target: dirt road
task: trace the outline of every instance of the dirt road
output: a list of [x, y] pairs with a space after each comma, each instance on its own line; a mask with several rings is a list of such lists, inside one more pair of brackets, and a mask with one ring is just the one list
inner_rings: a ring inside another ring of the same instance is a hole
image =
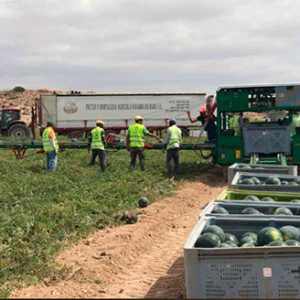
[[81, 241], [62, 252], [57, 259], [58, 263], [73, 268], [72, 272], [67, 279], [51, 286], [37, 285], [13, 292], [11, 297], [68, 298], [126, 298], [130, 297], [161, 298], [183, 298], [185, 293], [184, 283], [183, 246], [186, 239], [197, 220], [201, 208], [221, 192], [225, 185], [220, 176], [207, 173], [194, 182], [184, 183], [175, 196], [161, 199], [141, 211], [139, 222], [133, 225], [126, 225], [97, 231], [87, 239]]

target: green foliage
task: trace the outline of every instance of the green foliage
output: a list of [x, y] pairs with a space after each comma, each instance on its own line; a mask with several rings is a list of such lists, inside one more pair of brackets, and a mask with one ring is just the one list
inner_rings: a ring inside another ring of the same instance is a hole
[[[122, 211], [126, 210], [131, 211], [137, 209], [137, 199], [144, 196], [152, 202], [157, 198], [174, 192], [177, 182], [165, 176], [165, 156], [159, 151], [146, 151], [146, 171], [142, 172], [138, 168], [132, 172], [128, 171], [129, 155], [127, 151], [112, 152], [108, 154], [108, 167], [104, 174], [100, 172], [98, 166], [87, 167], [90, 157], [84, 149], [61, 153], [58, 157], [58, 170], [54, 173], [46, 173], [45, 168], [45, 157], [41, 155], [31, 156], [22, 160], [16, 160], [10, 151], [1, 151], [0, 162], [0, 286], [7, 282], [14, 286], [17, 282], [36, 283], [42, 278], [57, 278], [65, 272], [55, 267], [53, 257], [67, 243], [86, 236], [97, 228], [102, 228], [117, 223], [115, 216]], [[191, 151], [181, 151], [181, 179], [190, 179], [201, 173], [201, 164], [197, 163], [197, 156]]]
[[12, 90], [12, 92], [17, 93], [23, 93], [25, 90], [25, 88], [21, 86], [15, 86]]

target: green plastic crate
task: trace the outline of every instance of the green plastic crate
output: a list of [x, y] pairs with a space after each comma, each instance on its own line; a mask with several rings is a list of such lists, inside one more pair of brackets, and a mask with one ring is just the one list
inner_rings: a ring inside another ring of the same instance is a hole
[[230, 201], [235, 200], [242, 200], [248, 195], [254, 195], [261, 199], [262, 198], [267, 196], [271, 197], [277, 202], [288, 202], [294, 199], [300, 199], [300, 193], [288, 193], [284, 192], [264, 191], [258, 191], [246, 190], [248, 191], [243, 190], [225, 189], [217, 196], [217, 200], [226, 200]]

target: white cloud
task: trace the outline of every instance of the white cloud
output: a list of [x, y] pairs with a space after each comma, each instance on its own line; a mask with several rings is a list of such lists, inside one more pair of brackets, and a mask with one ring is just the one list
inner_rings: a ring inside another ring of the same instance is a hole
[[297, 76], [300, 70], [299, 48], [300, 42], [298, 31], [300, 20], [298, 16], [300, 1], [290, 0], [253, 0], [249, 1], [237, 0], [217, 1], [200, 0], [48, 0], [23, 0], [13, 3], [1, 4], [0, 0], [0, 68], [5, 71], [0, 74], [1, 88], [10, 88], [18, 83], [30, 88], [49, 87], [53, 88], [107, 91], [152, 91], [212, 91], [222, 84], [234, 84], [268, 82], [299, 81]]

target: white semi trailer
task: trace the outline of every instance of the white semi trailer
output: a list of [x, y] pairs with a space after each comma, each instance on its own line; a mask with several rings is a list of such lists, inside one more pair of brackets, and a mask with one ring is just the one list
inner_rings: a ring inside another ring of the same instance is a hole
[[56, 130], [59, 134], [66, 134], [82, 132], [86, 132], [95, 126], [95, 122], [98, 118], [104, 121], [106, 130], [112, 130], [118, 133], [122, 130], [126, 130], [130, 124], [133, 124], [135, 115], [142, 115], [144, 118], [144, 124], [151, 130], [160, 131], [166, 128], [168, 119], [172, 118], [176, 118], [179, 126], [188, 130], [191, 125], [186, 112], [190, 110], [193, 116], [197, 116], [199, 107], [205, 103], [205, 93], [169, 93], [159, 94], [155, 94], [54, 94], [43, 94], [36, 102], [36, 122], [43, 131], [49, 119], [54, 123]]

